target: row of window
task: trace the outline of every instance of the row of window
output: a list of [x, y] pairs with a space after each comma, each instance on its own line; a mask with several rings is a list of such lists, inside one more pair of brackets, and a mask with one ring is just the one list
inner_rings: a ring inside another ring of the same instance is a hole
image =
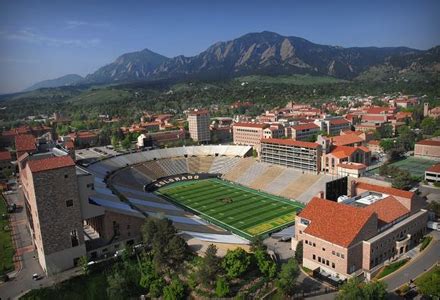
[[332, 251], [332, 255], [334, 255], [338, 257], [344, 258], [344, 254], [334, 251]]
[[[335, 263], [333, 262], [331, 262], [329, 260], [322, 258], [318, 256], [317, 259], [318, 262], [328, 266], [330, 266], [330, 262], [331, 263], [331, 266], [334, 270], [335, 268]], [[313, 260], [316, 260], [316, 256], [314, 253], [312, 256]]]

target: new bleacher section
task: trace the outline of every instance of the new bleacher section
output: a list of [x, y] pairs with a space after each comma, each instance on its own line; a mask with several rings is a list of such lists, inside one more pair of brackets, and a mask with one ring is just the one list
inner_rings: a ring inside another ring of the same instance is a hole
[[253, 180], [249, 185], [250, 187], [254, 189], [259, 190], [265, 189], [268, 184], [273, 182], [284, 170], [283, 168], [275, 165], [269, 165], [264, 172]]
[[243, 185], [250, 186], [250, 183], [254, 181], [257, 177], [264, 173], [266, 169], [270, 166], [270, 164], [262, 163], [254, 163], [239, 177], [235, 181]]
[[237, 164], [226, 173], [224, 174], [224, 178], [231, 181], [235, 181], [246, 172], [246, 170], [252, 166], [256, 161], [253, 157], [249, 157], [247, 158], [241, 159]]

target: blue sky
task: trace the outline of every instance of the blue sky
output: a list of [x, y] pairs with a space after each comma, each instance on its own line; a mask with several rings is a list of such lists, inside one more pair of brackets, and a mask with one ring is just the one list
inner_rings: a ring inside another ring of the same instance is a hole
[[272, 31], [285, 35], [302, 37], [316, 43], [345, 46], [406, 46], [421, 49], [427, 49], [440, 43], [440, 0], [354, 1], [319, 1], [315, 0], [295, 1], [224, 0], [184, 1], [133, 1], [129, 0], [119, 1], [78, 0], [72, 1], [0, 0], [0, 93], [16, 92], [38, 81], [55, 78], [70, 73], [85, 75], [110, 62], [123, 53], [148, 48], [156, 52], [170, 57], [182, 54], [189, 56], [197, 54], [216, 42], [233, 39], [249, 32]]

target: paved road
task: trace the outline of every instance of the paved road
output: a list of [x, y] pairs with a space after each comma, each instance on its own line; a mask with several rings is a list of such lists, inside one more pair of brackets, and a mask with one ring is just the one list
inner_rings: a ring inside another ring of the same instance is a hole
[[392, 274], [384, 279], [388, 286], [388, 291], [393, 291], [402, 285], [419, 276], [434, 265], [440, 261], [440, 232], [436, 231], [431, 233], [434, 238], [431, 242], [432, 244], [419, 255], [412, 260], [405, 266], [401, 269]]

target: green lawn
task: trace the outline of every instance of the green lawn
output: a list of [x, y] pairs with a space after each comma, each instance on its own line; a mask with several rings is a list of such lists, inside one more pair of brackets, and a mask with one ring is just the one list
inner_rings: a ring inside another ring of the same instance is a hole
[[381, 272], [377, 277], [379, 279], [388, 275], [394, 272], [400, 268], [404, 265], [410, 260], [408, 259], [404, 259], [399, 261], [398, 261], [389, 265], [385, 266]]
[[9, 225], [8, 219], [1, 216], [4, 214], [7, 216], [7, 206], [5, 201], [2, 195], [0, 193], [0, 274], [2, 274], [13, 270], [14, 268], [13, 258], [14, 252], [14, 248], [12, 244], [11, 231], [9, 230], [5, 230], [5, 227]]
[[30, 300], [61, 299], [67, 300], [86, 299], [108, 299], [106, 290], [108, 285], [105, 272], [102, 272], [89, 275], [81, 275], [65, 281], [55, 286], [37, 289], [32, 290], [19, 299]]
[[416, 284], [419, 290], [419, 292], [426, 296], [429, 296], [435, 299], [439, 299], [440, 295], [440, 266], [436, 266], [415, 280], [415, 284]]
[[205, 179], [207, 180], [191, 181], [172, 184], [159, 189], [156, 193], [177, 204], [191, 211], [209, 221], [245, 238], [250, 239], [260, 235], [264, 235], [293, 224], [296, 212], [305, 206], [303, 204], [241, 186], [225, 181], [218, 179]]
[[[405, 158], [407, 159], [400, 160], [389, 165], [397, 167], [403, 170], [408, 170], [406, 171], [410, 172], [411, 176], [420, 177], [424, 177], [424, 173], [426, 169], [427, 169], [436, 163], [435, 161], [425, 159], [417, 158], [410, 156], [412, 157]], [[379, 168], [373, 171], [374, 173], [378, 173], [379, 172]]]

